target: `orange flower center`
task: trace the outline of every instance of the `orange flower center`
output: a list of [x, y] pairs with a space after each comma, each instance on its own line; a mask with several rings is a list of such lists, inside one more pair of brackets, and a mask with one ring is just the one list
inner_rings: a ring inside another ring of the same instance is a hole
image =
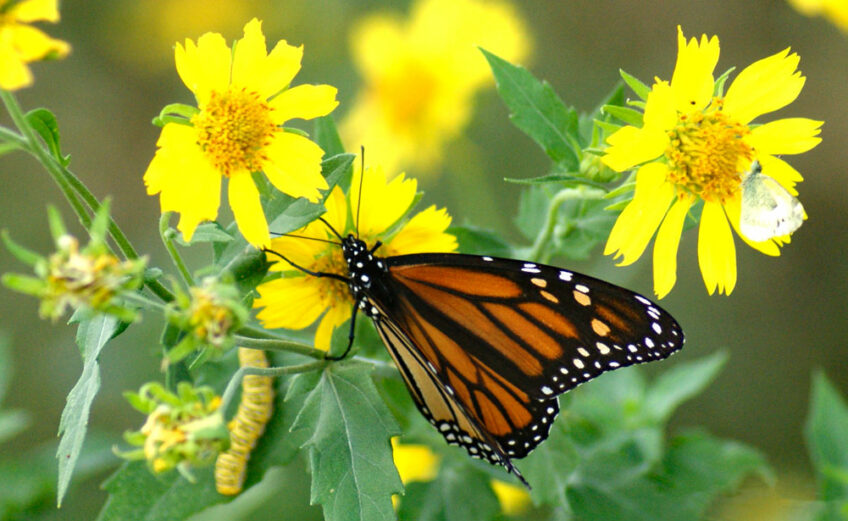
[[715, 99], [706, 111], [686, 114], [679, 117], [677, 126], [669, 131], [670, 144], [665, 154], [669, 162], [669, 179], [680, 189], [693, 194], [706, 201], [723, 203], [739, 191], [741, 180], [740, 166], [750, 163], [754, 156], [753, 148], [743, 139], [751, 132], [748, 126], [734, 121], [721, 111], [723, 99]]
[[263, 162], [269, 160], [264, 150], [270, 143], [272, 137], [278, 130], [270, 116], [271, 108], [256, 92], [232, 89], [222, 92], [212, 92], [209, 100], [199, 113], [192, 118], [192, 123], [198, 132], [197, 143], [215, 167], [225, 176], [242, 171], [253, 172], [261, 170]]
[[[325, 277], [316, 279], [322, 299], [330, 306], [348, 305], [352, 305], [353, 301], [347, 286], [343, 284], [339, 281], [328, 277]], [[335, 273], [340, 275], [347, 276], [347, 265], [344, 259], [341, 249], [334, 245], [326, 252], [326, 254], [319, 258], [311, 268], [314, 271], [322, 273]]]

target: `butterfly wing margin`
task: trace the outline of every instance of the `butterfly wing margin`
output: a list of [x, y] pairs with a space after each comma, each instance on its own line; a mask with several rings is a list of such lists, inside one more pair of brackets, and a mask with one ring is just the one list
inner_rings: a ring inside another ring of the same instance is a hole
[[798, 199], [790, 194], [780, 183], [771, 177], [760, 173], [752, 173], [742, 182], [742, 200], [740, 212], [740, 230], [746, 238], [756, 242], [760, 242], [793, 233], [803, 224], [804, 216], [804, 208]]
[[412, 341], [395, 323], [383, 316], [378, 316], [374, 321], [376, 328], [402, 376], [419, 411], [443, 436], [449, 444], [463, 446], [472, 458], [485, 459], [490, 463], [503, 466], [529, 487], [519, 470], [511, 463], [510, 458], [496, 440], [482, 428], [479, 420], [472, 417], [461, 403], [457, 401], [452, 390], [444, 385], [415, 347]]

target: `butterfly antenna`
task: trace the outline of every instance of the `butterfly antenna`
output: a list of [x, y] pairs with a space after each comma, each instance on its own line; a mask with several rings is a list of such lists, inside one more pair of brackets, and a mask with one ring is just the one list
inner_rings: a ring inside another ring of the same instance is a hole
[[[343, 237], [342, 237], [336, 229], [327, 221], [322, 217], [318, 217], [318, 220], [325, 224], [328, 228], [340, 241], [344, 241]], [[332, 244], [332, 241], [325, 241], [327, 242], [331, 242]]]
[[356, 235], [358, 238], [359, 229], [358, 229], [361, 206], [362, 195], [364, 178], [364, 169], [365, 171], [364, 157], [365, 151], [364, 146], [361, 145], [361, 160], [360, 183], [360, 188], [358, 194], [357, 209], [355, 223], [355, 229]]
[[269, 232], [273, 235], [280, 237], [287, 237], [307, 240], [311, 240], [335, 245], [340, 245], [340, 243], [326, 239], [321, 239], [323, 238], [305, 236], [287, 233]]
[[346, 283], [350, 282], [348, 278], [335, 273], [325, 272], [319, 272], [308, 269], [297, 264], [278, 252], [267, 248], [263, 248], [263, 253], [274, 255], [282, 259], [296, 269], [309, 275], [321, 278], [329, 278], [341, 281]]

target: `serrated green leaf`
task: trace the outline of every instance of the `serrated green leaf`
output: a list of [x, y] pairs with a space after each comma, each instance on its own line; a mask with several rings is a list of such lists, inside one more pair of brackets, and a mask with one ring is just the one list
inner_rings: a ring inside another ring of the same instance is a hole
[[98, 521], [177, 521], [187, 519], [198, 512], [212, 505], [229, 500], [216, 492], [211, 468], [192, 470], [197, 482], [192, 484], [175, 471], [156, 476], [152, 474], [144, 461], [127, 463], [106, 481], [103, 487], [110, 495], [98, 517]]
[[408, 485], [406, 494], [401, 498], [398, 519], [422, 521], [456, 521], [477, 520], [481, 521], [497, 519], [500, 512], [499, 503], [490, 486], [490, 477], [485, 473], [476, 471], [468, 465], [448, 465], [446, 461], [436, 478], [432, 481], [424, 483], [412, 483]]
[[810, 409], [805, 428], [805, 435], [811, 460], [816, 472], [820, 497], [825, 503], [823, 519], [829, 520], [844, 519], [839, 516], [840, 509], [848, 508], [848, 435], [848, 405], [835, 387], [827, 378], [823, 372], [819, 372], [814, 376], [810, 403]]
[[60, 138], [60, 134], [57, 121], [54, 115], [48, 110], [44, 108], [39, 108], [28, 112], [25, 116], [26, 120], [42, 139], [47, 146], [52, 156], [58, 160], [62, 166], [67, 166], [70, 158], [61, 156]]
[[566, 170], [575, 171], [579, 168], [580, 149], [577, 112], [566, 106], [547, 82], [541, 82], [522, 67], [513, 65], [481, 48], [491, 68], [495, 79], [498, 93], [511, 112], [510, 117], [515, 125], [538, 143], [553, 161], [567, 166]]
[[636, 127], [641, 128], [643, 124], [643, 113], [633, 109], [626, 107], [610, 105], [607, 105], [602, 108], [604, 112], [611, 115], [629, 125]]
[[650, 92], [650, 87], [635, 77], [620, 69], [619, 71], [622, 78], [626, 84], [630, 87], [633, 92], [643, 100], [646, 100], [648, 95]]
[[325, 157], [330, 157], [343, 154], [345, 150], [332, 114], [313, 119], [313, 133], [315, 143], [319, 145], [325, 152]]
[[644, 404], [647, 413], [661, 422], [666, 422], [676, 408], [683, 402], [701, 393], [709, 384], [713, 382], [729, 357], [726, 352], [718, 352], [713, 355], [692, 361], [677, 363], [661, 374], [649, 388], [646, 394]]
[[108, 341], [121, 331], [122, 325], [117, 318], [103, 314], [98, 314], [89, 319], [81, 321], [78, 328], [76, 342], [83, 352], [84, 363], [82, 375], [69, 394], [60, 420], [59, 433], [61, 437], [56, 457], [59, 461], [58, 468], [57, 503], [60, 506], [74, 471], [86, 434], [90, 408], [100, 386], [100, 378], [98, 358], [101, 351]]
[[389, 438], [400, 433], [398, 427], [376, 390], [370, 376], [371, 366], [360, 362], [348, 361], [329, 364], [315, 383], [315, 375], [299, 375], [293, 380], [291, 394], [303, 393], [305, 385], [313, 385], [292, 428], [294, 432], [305, 428], [312, 434], [303, 447], [308, 451], [312, 475], [311, 502], [322, 504], [325, 517], [328, 521], [395, 519], [390, 495], [401, 492], [403, 488], [393, 463]]
[[503, 257], [509, 257], [512, 252], [510, 245], [504, 241], [500, 235], [485, 229], [469, 225], [457, 225], [449, 227], [448, 232], [456, 237], [459, 246], [458, 250], [463, 253], [469, 254], [484, 255]]

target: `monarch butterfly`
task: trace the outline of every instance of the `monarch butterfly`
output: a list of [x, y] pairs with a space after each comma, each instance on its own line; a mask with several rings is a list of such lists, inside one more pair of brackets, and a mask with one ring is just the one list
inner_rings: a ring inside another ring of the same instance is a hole
[[[230, 448], [218, 456], [215, 467], [215, 480], [217, 492], [224, 495], [235, 495], [241, 491], [246, 472], [247, 461], [258, 439], [264, 431], [266, 425], [271, 416], [274, 396], [271, 377], [255, 375], [245, 375], [242, 381], [242, 395], [237, 412], [230, 424]], [[240, 347], [238, 351], [240, 367], [268, 367], [268, 362], [264, 351]]]
[[403, 378], [420, 412], [444, 437], [448, 443], [463, 446], [470, 455], [504, 467], [530, 487], [511, 459], [524, 457], [545, 439], [559, 410], [557, 396], [609, 370], [668, 357], [683, 346], [683, 331], [669, 314], [641, 295], [592, 277], [537, 263], [483, 256], [445, 253], [421, 253], [382, 258], [376, 255], [381, 243], [369, 246], [353, 234], [343, 237], [325, 220], [320, 218], [339, 239], [348, 275], [311, 271], [294, 263], [278, 252], [267, 250], [308, 275], [331, 278], [347, 285], [355, 303], [351, 320], [350, 350], [357, 309], [371, 318]]

